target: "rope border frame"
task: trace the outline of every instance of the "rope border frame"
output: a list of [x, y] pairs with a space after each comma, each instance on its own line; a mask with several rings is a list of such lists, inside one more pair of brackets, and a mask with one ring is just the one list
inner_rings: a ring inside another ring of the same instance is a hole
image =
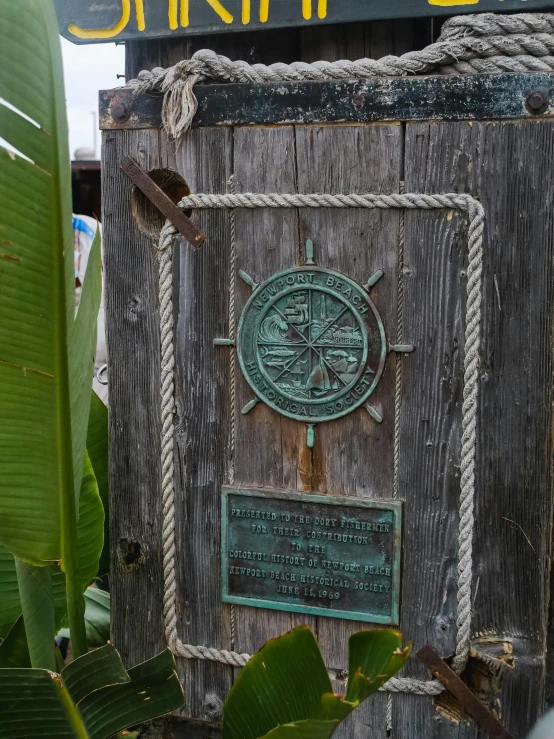
[[[483, 240], [485, 212], [480, 202], [469, 194], [366, 194], [362, 195], [280, 194], [231, 193], [221, 195], [196, 194], [182, 199], [178, 206], [185, 209], [324, 207], [339, 208], [458, 210], [469, 215], [466, 323], [464, 346], [464, 372], [462, 418], [461, 479], [459, 505], [457, 623], [456, 648], [451, 667], [460, 675], [469, 657], [471, 622], [472, 552], [474, 519], [475, 468], [482, 288]], [[186, 644], [177, 635], [174, 461], [174, 442], [175, 378], [173, 297], [172, 292], [172, 247], [177, 231], [168, 220], [161, 232], [158, 246], [161, 361], [161, 402], [162, 418], [161, 451], [162, 465], [163, 551], [164, 588], [163, 609], [166, 641], [174, 655], [190, 659], [210, 660], [243, 668], [252, 655], [209, 647]], [[421, 680], [410, 678], [391, 678], [380, 690], [436, 696], [445, 689], [438, 680]], [[230, 236], [234, 238], [233, 218]], [[234, 647], [234, 627], [231, 641]]]

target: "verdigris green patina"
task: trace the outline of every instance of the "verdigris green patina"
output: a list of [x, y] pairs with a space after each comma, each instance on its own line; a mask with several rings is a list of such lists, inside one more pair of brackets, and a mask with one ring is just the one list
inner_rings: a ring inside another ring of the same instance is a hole
[[222, 495], [222, 598], [224, 602], [383, 624], [397, 624], [399, 619], [401, 533], [402, 502], [277, 491], [243, 489], [225, 486]]
[[237, 349], [242, 372], [259, 399], [277, 411], [293, 419], [313, 423], [339, 418], [363, 404], [375, 389], [383, 371], [387, 352], [386, 337], [380, 315], [365, 289], [346, 276], [333, 270], [312, 266], [291, 269], [274, 275], [255, 289], [242, 314], [238, 328]]

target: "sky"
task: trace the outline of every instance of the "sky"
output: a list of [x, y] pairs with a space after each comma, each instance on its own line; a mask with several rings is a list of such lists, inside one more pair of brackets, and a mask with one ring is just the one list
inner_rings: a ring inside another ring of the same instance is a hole
[[[117, 74], [124, 75], [124, 45], [104, 44], [76, 45], [62, 38], [61, 42], [63, 55], [71, 158], [73, 159], [75, 150], [80, 147], [94, 147], [94, 129], [98, 128], [97, 112], [98, 108], [98, 90], [103, 89], [110, 89], [124, 84], [124, 78], [118, 79]], [[100, 156], [100, 132], [96, 133], [97, 140], [96, 155]]]

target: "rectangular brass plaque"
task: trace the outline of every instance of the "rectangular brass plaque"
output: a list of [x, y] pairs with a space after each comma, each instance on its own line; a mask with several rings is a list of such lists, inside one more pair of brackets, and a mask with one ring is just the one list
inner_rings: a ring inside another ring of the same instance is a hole
[[277, 491], [244, 489], [225, 486], [222, 495], [222, 560], [223, 602], [384, 624], [399, 624], [401, 529], [402, 502]]

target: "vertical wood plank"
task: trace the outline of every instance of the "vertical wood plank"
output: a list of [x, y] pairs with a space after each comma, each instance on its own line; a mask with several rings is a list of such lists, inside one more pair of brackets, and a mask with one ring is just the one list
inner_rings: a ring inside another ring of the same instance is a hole
[[340, 24], [298, 29], [301, 61], [312, 62], [320, 60], [333, 61], [344, 59], [354, 60], [362, 58], [378, 59], [389, 54], [400, 54], [423, 47], [430, 42], [432, 19], [412, 19], [408, 21], [400, 20], [363, 22], [352, 24]]
[[[380, 383], [369, 401], [384, 417], [383, 423], [377, 425], [363, 407], [342, 418], [316, 427], [316, 444], [313, 451], [312, 491], [390, 499], [393, 493], [394, 407], [395, 357], [389, 357]], [[373, 126], [297, 126], [298, 185], [300, 192], [350, 193], [377, 192], [397, 192], [399, 187], [403, 132], [399, 125]], [[382, 317], [388, 336], [395, 341], [397, 312], [397, 269], [399, 226], [399, 212], [356, 209], [300, 211], [300, 230], [302, 242], [309, 238], [313, 239], [316, 264], [343, 272], [363, 285], [380, 268], [385, 275], [372, 292], [372, 297]], [[318, 637], [327, 664], [336, 668], [345, 667], [348, 656], [348, 638], [355, 631], [368, 628], [368, 624], [318, 617]], [[339, 729], [337, 737], [366, 736], [369, 729], [372, 736], [385, 737], [386, 696], [382, 693], [372, 698]]]
[[[500, 704], [501, 715], [512, 735], [525, 735], [539, 714], [544, 691], [544, 646], [547, 632], [548, 566], [540, 553], [550, 552], [550, 525], [552, 509], [551, 455], [552, 360], [550, 346], [552, 331], [552, 286], [549, 274], [554, 246], [554, 215], [552, 211], [552, 182], [548, 174], [554, 143], [554, 130], [547, 122], [408, 124], [406, 146], [406, 188], [419, 192], [461, 191], [479, 196], [487, 213], [485, 249], [480, 398], [476, 476], [476, 527], [474, 545], [474, 594], [473, 633], [514, 642], [515, 670], [505, 679]], [[410, 527], [404, 534], [412, 537], [413, 545], [404, 547], [404, 599], [418, 605], [404, 612], [403, 629], [418, 645], [426, 639], [447, 654], [453, 651], [457, 550], [448, 542], [457, 536], [457, 501], [459, 493], [459, 416], [461, 401], [461, 334], [464, 322], [462, 309], [465, 280], [460, 245], [465, 236], [460, 217], [414, 214], [407, 220], [406, 299], [422, 307], [422, 314], [409, 316], [419, 349], [411, 369], [420, 379], [405, 377], [412, 390], [405, 395], [402, 457], [411, 462], [403, 468], [402, 484], [407, 498], [416, 491]], [[411, 727], [412, 700], [405, 696], [397, 701], [399, 724]], [[426, 391], [419, 413], [413, 401], [426, 385]], [[432, 316], [432, 303], [443, 316], [438, 327]], [[423, 257], [431, 244], [435, 261]], [[414, 674], [420, 671], [412, 665], [407, 669]], [[413, 736], [413, 727], [404, 735]]]
[[[415, 351], [404, 364], [401, 415], [399, 494], [405, 500], [401, 629], [414, 643], [414, 652], [428, 642], [445, 657], [454, 654], [456, 639], [459, 467], [461, 440], [461, 419], [465, 299], [465, 276], [467, 229], [463, 216], [453, 212], [407, 211], [405, 217], [406, 233], [403, 271], [405, 304], [404, 319], [404, 340], [414, 344]], [[433, 148], [421, 131], [407, 126], [405, 163], [405, 187], [407, 192], [447, 192], [442, 182], [426, 183], [425, 177], [429, 170], [451, 172], [448, 151]], [[402, 694], [394, 699], [394, 722], [401, 736], [411, 736], [421, 721], [430, 722], [435, 710], [414, 703], [430, 701]], [[413, 656], [404, 669], [404, 675], [430, 679], [429, 671]], [[442, 727], [445, 737], [453, 726], [447, 719]]]
[[478, 436], [476, 533], [475, 632], [490, 632], [513, 639], [516, 669], [506, 682], [501, 701], [503, 717], [513, 736], [525, 735], [541, 712], [544, 699], [544, 667], [549, 591], [548, 573], [551, 553], [552, 492], [552, 376], [554, 216], [554, 189], [552, 179], [554, 128], [550, 122], [524, 121], [476, 125], [467, 146], [470, 160], [481, 154], [483, 165], [467, 172], [468, 187], [476, 191], [490, 216], [486, 252], [483, 315], [483, 346], [481, 368], [481, 422]]
[[[198, 251], [181, 240], [176, 259], [175, 296], [176, 330], [176, 434], [178, 466], [176, 480], [177, 546], [179, 567], [178, 598], [180, 609], [178, 628], [181, 638], [188, 643], [225, 648], [231, 647], [229, 610], [221, 601], [220, 538], [220, 490], [226, 473], [229, 420], [229, 353], [214, 346], [214, 338], [227, 335], [230, 233], [228, 212], [215, 210], [195, 214], [194, 218], [208, 239]], [[168, 160], [175, 159], [176, 166], [194, 191], [225, 193], [231, 172], [232, 130], [205, 128], [190, 132], [173, 154], [171, 145], [162, 137]], [[223, 703], [232, 683], [232, 668], [211, 661], [179, 660], [180, 673], [186, 692], [186, 715], [213, 721], [221, 720]]]
[[157, 266], [152, 242], [140, 233], [131, 215], [130, 204], [131, 183], [119, 167], [123, 157], [130, 154], [147, 170], [159, 166], [159, 135], [157, 131], [107, 132], [103, 140], [103, 168], [104, 268], [110, 399], [110, 526], [112, 565], [110, 575], [112, 606], [112, 639], [128, 668], [151, 657], [165, 647], [162, 611], [163, 576], [162, 563], [160, 473], [159, 328], [157, 297]]
[[[237, 410], [236, 482], [252, 486], [258, 485], [280, 489], [309, 489], [310, 461], [306, 446], [306, 430], [304, 425], [288, 419], [260, 403], [246, 416], [239, 411], [253, 398], [253, 393], [243, 378], [237, 365]], [[296, 192], [296, 170], [294, 129], [289, 126], [277, 127], [237, 128], [234, 137], [234, 166], [236, 192]], [[259, 282], [278, 272], [298, 264], [298, 215], [295, 209], [265, 209], [247, 210], [237, 209], [236, 216], [237, 269], [242, 269]], [[237, 651], [255, 652], [269, 639], [281, 634], [302, 623], [315, 624], [315, 619], [304, 615], [237, 606]], [[237, 318], [252, 291], [239, 277], [237, 283]]]
[[[316, 429], [316, 445], [314, 449], [314, 466], [317, 478], [313, 482], [313, 490], [367, 497], [392, 497], [394, 424], [394, 357], [389, 357], [381, 381], [368, 401], [382, 412], [385, 421], [377, 425], [363, 408], [335, 421], [319, 424]], [[358, 209], [322, 209], [315, 212], [304, 208], [300, 213], [300, 231], [303, 243], [307, 238], [313, 239], [316, 264], [343, 272], [363, 285], [380, 268], [384, 275], [370, 295], [382, 317], [388, 336], [394, 338], [396, 333], [397, 260], [399, 212]], [[300, 192], [395, 192], [399, 188], [402, 131], [400, 126], [357, 126], [297, 126], [298, 174]], [[345, 657], [345, 633], [351, 631], [348, 622], [322, 619], [331, 628], [326, 640], [330, 659], [339, 660], [339, 654], [333, 652], [336, 644], [343, 661]], [[334, 662], [333, 666], [339, 668], [343, 664]], [[340, 156], [333, 156], [331, 152], [340, 152]]]
[[[414, 651], [430, 642], [444, 657], [454, 653], [456, 632], [457, 546], [459, 480], [465, 300], [465, 275], [467, 232], [463, 217], [456, 213], [409, 211], [405, 214], [406, 234], [404, 264], [404, 290], [405, 298], [404, 339], [415, 345], [415, 352], [404, 362], [399, 477], [399, 495], [406, 500], [403, 561], [403, 611], [402, 626], [408, 638], [414, 639]], [[428, 167], [450, 172], [450, 164], [444, 150], [424, 149], [427, 157], [424, 163], [422, 155], [416, 164], [413, 141], [417, 134], [408, 126], [406, 158], [406, 191], [415, 193], [425, 189], [421, 180]], [[426, 668], [413, 657], [406, 672], [423, 677], [428, 675]], [[445, 191], [441, 183], [433, 184], [435, 193]], [[424, 151], [423, 139], [416, 139]]]

